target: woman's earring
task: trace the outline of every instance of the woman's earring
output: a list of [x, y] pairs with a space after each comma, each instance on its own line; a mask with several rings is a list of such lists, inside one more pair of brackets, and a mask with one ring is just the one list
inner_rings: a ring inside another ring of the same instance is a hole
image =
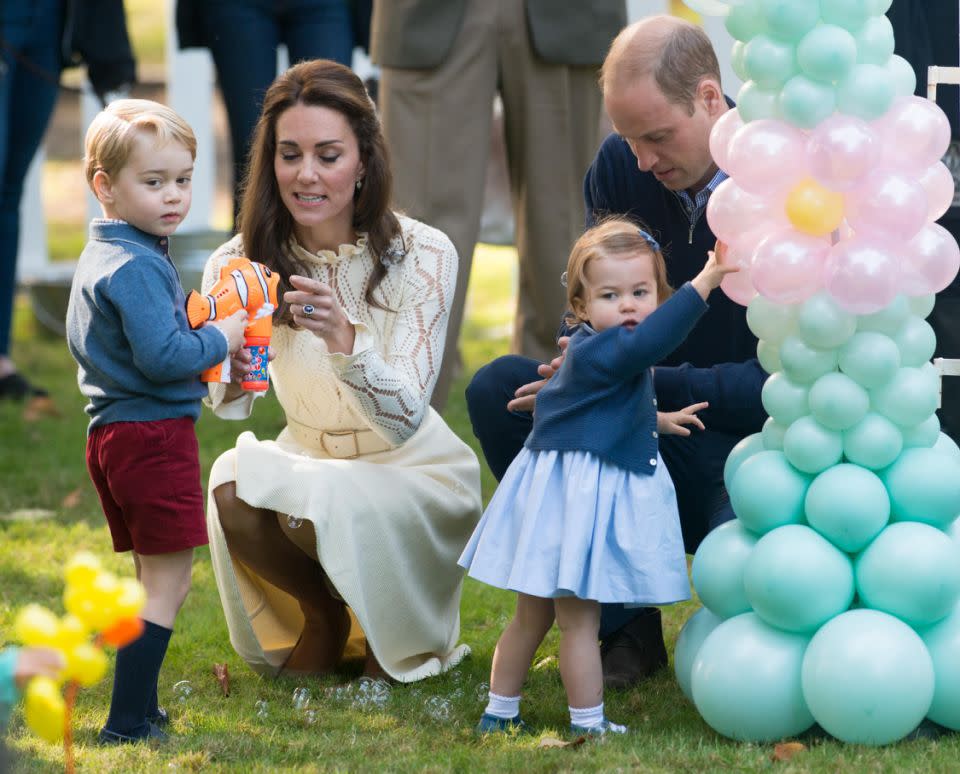
[[359, 191], [362, 187], [363, 183], [363, 179], [361, 178], [357, 178], [355, 186], [357, 191]]

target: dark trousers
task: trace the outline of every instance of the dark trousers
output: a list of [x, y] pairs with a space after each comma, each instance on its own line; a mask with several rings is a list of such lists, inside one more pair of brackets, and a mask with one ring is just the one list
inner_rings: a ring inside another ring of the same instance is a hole
[[[708, 430], [694, 433], [690, 437], [664, 436], [660, 437], [660, 452], [675, 485], [682, 531], [687, 552], [692, 554], [709, 530], [734, 517], [723, 482], [723, 470], [727, 455], [741, 436]], [[523, 444], [532, 427], [532, 414], [508, 411], [506, 405], [518, 387], [537, 380], [537, 361], [517, 355], [509, 355], [497, 359], [478, 370], [466, 391], [467, 405], [474, 433], [480, 442], [486, 460], [495, 477], [500, 480]], [[606, 604], [602, 606], [601, 638], [617, 630], [641, 613], [642, 608], [625, 608], [619, 604]]]

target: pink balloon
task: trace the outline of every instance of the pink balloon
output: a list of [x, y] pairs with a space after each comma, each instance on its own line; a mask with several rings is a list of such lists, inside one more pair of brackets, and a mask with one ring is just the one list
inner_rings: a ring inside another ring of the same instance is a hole
[[823, 239], [789, 229], [780, 229], [764, 238], [755, 249], [751, 275], [753, 284], [762, 295], [775, 302], [787, 304], [802, 302], [822, 287], [822, 273], [823, 265], [830, 248], [829, 243]]
[[877, 129], [882, 139], [884, 163], [910, 170], [925, 169], [942, 158], [949, 144], [951, 133], [948, 119], [936, 103], [921, 97], [911, 95], [897, 98], [886, 113], [876, 121]]
[[867, 123], [861, 119], [850, 115], [836, 114], [821, 122], [811, 133], [808, 139], [806, 152], [811, 175], [824, 186], [837, 191], [846, 191], [858, 185], [875, 166], [880, 153], [880, 142], [875, 133]]
[[960, 248], [951, 234], [937, 223], [929, 223], [905, 246], [900, 266], [900, 291], [911, 296], [939, 292], [950, 284], [960, 269]]
[[727, 244], [726, 262], [741, 267], [739, 272], [725, 276], [720, 287], [729, 298], [740, 305], [747, 306], [758, 293], [752, 282], [752, 267], [754, 253], [758, 244], [771, 233], [771, 227], [765, 223], [739, 235]]
[[898, 293], [899, 276], [897, 259], [891, 248], [891, 242], [884, 237], [857, 237], [839, 242], [831, 248], [825, 264], [823, 276], [825, 286], [829, 294], [847, 311], [857, 314], [872, 313], [888, 305]]
[[784, 207], [782, 201], [772, 201], [772, 197], [763, 197], [748, 193], [738, 186], [734, 179], [729, 178], [722, 182], [710, 196], [706, 209], [706, 216], [711, 229], [718, 239], [729, 243], [757, 223], [774, 219], [777, 207], [781, 212]]
[[937, 162], [928, 168], [921, 176], [919, 182], [927, 194], [928, 208], [927, 218], [928, 222], [935, 221], [947, 212], [953, 201], [955, 185], [953, 175], [943, 162]]
[[884, 236], [902, 241], [909, 239], [919, 231], [927, 221], [928, 202], [926, 193], [921, 185], [905, 173], [888, 169], [879, 169], [869, 174], [861, 185], [846, 195], [846, 217], [850, 225], [858, 234]]
[[757, 296], [757, 291], [752, 283], [751, 272], [750, 268], [743, 268], [735, 273], [725, 275], [720, 286], [721, 290], [733, 301], [739, 305], [746, 306]]
[[731, 138], [744, 124], [737, 109], [730, 109], [725, 112], [715, 123], [711, 131], [709, 139], [709, 147], [712, 158], [719, 168], [727, 172], [728, 149]]
[[800, 130], [780, 120], [764, 119], [750, 122], [736, 132], [731, 139], [728, 148], [728, 172], [737, 182], [740, 187], [749, 192], [764, 195], [774, 191], [782, 191], [790, 187], [805, 174], [805, 138]]

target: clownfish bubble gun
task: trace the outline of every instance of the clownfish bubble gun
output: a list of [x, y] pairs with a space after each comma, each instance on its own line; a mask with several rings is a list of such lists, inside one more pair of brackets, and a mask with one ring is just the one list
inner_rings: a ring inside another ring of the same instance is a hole
[[[186, 301], [186, 311], [189, 323], [194, 330], [209, 321], [224, 319], [241, 309], [246, 309], [248, 316], [244, 345], [252, 356], [252, 369], [241, 384], [244, 390], [265, 391], [268, 387], [268, 351], [272, 330], [272, 315], [277, 307], [279, 276], [263, 264], [242, 257], [231, 260], [221, 268], [218, 281], [205, 296], [191, 290]], [[231, 381], [229, 355], [223, 362], [201, 373], [201, 381], [227, 383]]]

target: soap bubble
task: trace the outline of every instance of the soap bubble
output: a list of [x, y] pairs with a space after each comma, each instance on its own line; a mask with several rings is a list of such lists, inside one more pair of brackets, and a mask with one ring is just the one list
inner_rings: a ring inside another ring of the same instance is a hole
[[255, 704], [255, 714], [258, 719], [262, 720], [266, 720], [269, 714], [268, 703], [265, 699], [260, 699]]
[[172, 686], [172, 691], [174, 700], [180, 703], [187, 703], [191, 698], [193, 691], [192, 683], [188, 680], [180, 680]]
[[293, 691], [292, 700], [294, 709], [299, 710], [307, 709], [309, 705], [311, 697], [310, 692], [306, 687], [298, 687]]
[[489, 683], [483, 682], [476, 686], [475, 691], [476, 699], [478, 702], [485, 703], [488, 701], [490, 688]]
[[426, 713], [434, 720], [438, 722], [449, 722], [451, 715], [451, 709], [450, 702], [445, 698], [438, 696], [434, 696], [427, 699], [424, 704]]

